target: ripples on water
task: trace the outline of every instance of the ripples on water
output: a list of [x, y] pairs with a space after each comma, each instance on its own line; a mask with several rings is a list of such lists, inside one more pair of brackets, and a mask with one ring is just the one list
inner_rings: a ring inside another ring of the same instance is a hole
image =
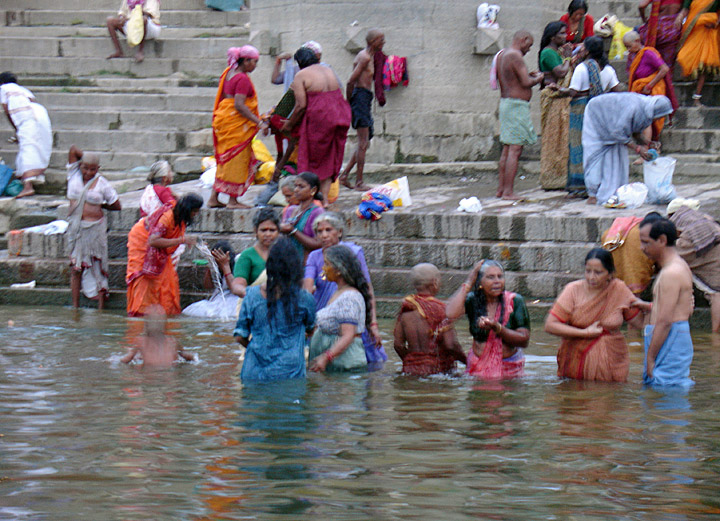
[[[245, 386], [238, 381], [240, 348], [230, 338], [231, 325], [180, 318], [169, 323], [181, 344], [198, 355], [198, 362], [164, 370], [148, 370], [119, 363], [123, 350], [142, 329], [142, 322], [111, 313], [63, 308], [0, 307], [0, 520], [47, 520], [422, 519], [607, 519], [672, 520], [720, 518], [718, 444], [720, 341], [699, 333], [692, 373], [698, 385], [688, 394], [665, 394], [640, 388], [642, 355], [638, 337], [631, 336], [632, 364], [629, 384], [598, 384], [557, 380], [554, 355], [557, 343], [536, 328], [528, 351], [527, 376], [519, 381], [485, 383], [462, 378], [413, 378], [396, 375], [400, 365], [394, 354], [381, 371], [358, 375], [310, 375], [307, 380]], [[388, 352], [392, 351], [390, 321], [382, 324]]]

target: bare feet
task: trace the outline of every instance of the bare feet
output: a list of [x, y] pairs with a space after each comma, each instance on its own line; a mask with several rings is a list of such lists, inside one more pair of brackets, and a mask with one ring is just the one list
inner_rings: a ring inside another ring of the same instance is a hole
[[121, 52], [117, 52], [107, 56], [106, 60], [107, 59], [111, 59], [120, 58], [124, 57], [124, 54]]
[[15, 199], [23, 198], [24, 197], [31, 196], [35, 194], [35, 192], [32, 186], [32, 184], [28, 183], [26, 183], [22, 191], [15, 196]]
[[360, 181], [353, 187], [355, 191], [360, 191], [364, 192], [371, 189], [371, 187], [365, 184], [361, 181]]
[[495, 197], [498, 198], [502, 198], [503, 193], [502, 192], [501, 190], [498, 190], [496, 193]]
[[218, 201], [213, 202], [209, 201], [207, 204], [207, 207], [210, 208], [224, 208], [227, 206], [226, 205]]
[[138, 51], [135, 55], [135, 59], [136, 63], [140, 63], [143, 62], [144, 58], [144, 54], [142, 51]]
[[349, 182], [348, 177], [348, 176], [344, 174], [339, 177], [339, 183], [344, 186], [350, 189], [354, 189], [355, 187]]
[[512, 193], [508, 194], [504, 194], [502, 197], [502, 200], [521, 201], [525, 200], [522, 197]]
[[249, 209], [252, 207], [241, 203], [240, 203], [236, 201], [230, 200], [226, 206], [227, 209]]
[[597, 202], [597, 201], [596, 197], [589, 196], [586, 202], [588, 204], [596, 204]]

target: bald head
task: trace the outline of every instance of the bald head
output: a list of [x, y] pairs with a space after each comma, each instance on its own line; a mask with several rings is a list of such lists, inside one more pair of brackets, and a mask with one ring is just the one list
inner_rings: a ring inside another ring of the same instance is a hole
[[529, 51], [533, 44], [534, 40], [532, 36], [528, 31], [524, 30], [518, 30], [513, 36], [512, 47], [520, 51], [524, 56]]
[[86, 152], [82, 156], [81, 162], [85, 165], [90, 166], [95, 166], [95, 167], [99, 166], [99, 161], [100, 163], [99, 157], [96, 153]]
[[434, 294], [438, 292], [440, 280], [440, 271], [435, 265], [428, 263], [422, 263], [413, 267], [411, 271], [411, 281], [414, 287], [417, 292], [427, 292]]
[[374, 28], [368, 31], [366, 38], [367, 45], [375, 51], [383, 50], [382, 49], [385, 42], [384, 34], [380, 29]]

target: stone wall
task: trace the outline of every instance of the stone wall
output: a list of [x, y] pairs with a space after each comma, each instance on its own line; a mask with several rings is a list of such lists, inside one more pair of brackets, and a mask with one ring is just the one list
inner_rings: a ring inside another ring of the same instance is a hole
[[[377, 138], [372, 141], [368, 160], [372, 162], [407, 162], [472, 161], [497, 158], [499, 150], [497, 143], [497, 113], [498, 93], [488, 89], [488, 75], [493, 55], [492, 42], [485, 37], [479, 44], [488, 54], [475, 54], [477, 0], [455, 0], [451, 2], [436, 0], [348, 0], [340, 2], [332, 0], [259, 0], [254, 2], [251, 12], [251, 40], [264, 54], [252, 77], [261, 94], [261, 109], [269, 108], [282, 94], [282, 87], [266, 87], [274, 61], [271, 56], [283, 51], [294, 52], [301, 43], [310, 39], [320, 42], [324, 49], [323, 60], [333, 66], [344, 82], [350, 75], [354, 54], [345, 49], [362, 40], [368, 27], [382, 28], [386, 35], [385, 53], [408, 57], [410, 84], [387, 93], [387, 105], [381, 109], [375, 102], [375, 129]], [[545, 24], [559, 17], [566, 9], [567, 0], [545, 0], [530, 2], [499, 0], [501, 9], [498, 21], [502, 29], [498, 43], [501, 47], [509, 44], [513, 33], [519, 29], [528, 29], [535, 37], [535, 45], [526, 58], [529, 68], [536, 69], [539, 40]], [[539, 133], [538, 95], [533, 101], [535, 123]], [[349, 140], [348, 147], [351, 151], [354, 143]]]

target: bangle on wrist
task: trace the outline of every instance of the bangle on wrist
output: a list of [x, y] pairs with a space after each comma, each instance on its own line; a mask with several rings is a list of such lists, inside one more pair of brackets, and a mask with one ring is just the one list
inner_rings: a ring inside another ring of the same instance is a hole
[[329, 348], [325, 353], [325, 354], [329, 364], [332, 360], [336, 357], [330, 352]]
[[296, 234], [298, 230], [294, 228], [287, 234], [290, 236], [292, 236]]

